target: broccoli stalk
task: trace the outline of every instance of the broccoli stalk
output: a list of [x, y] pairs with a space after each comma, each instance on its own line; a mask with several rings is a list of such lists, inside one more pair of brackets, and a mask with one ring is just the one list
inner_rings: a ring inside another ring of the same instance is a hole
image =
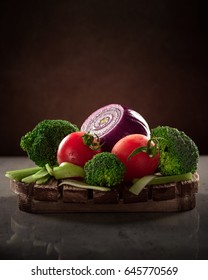
[[136, 195], [138, 195], [142, 190], [145, 186], [150, 185], [156, 185], [165, 184], [182, 181], [187, 181], [192, 179], [192, 173], [188, 173], [176, 175], [167, 176], [155, 175], [148, 175], [143, 177], [139, 179], [135, 179], [133, 184], [129, 189], [130, 192]]
[[68, 185], [73, 186], [79, 188], [89, 189], [101, 191], [110, 191], [111, 189], [109, 187], [95, 186], [84, 183], [86, 182], [70, 179], [65, 179], [67, 180], [63, 180], [59, 185], [59, 186], [64, 185]]
[[51, 177], [51, 175], [50, 175], [45, 167], [31, 167], [33, 168], [29, 168], [17, 170], [7, 171], [4, 175], [12, 180], [13, 180], [26, 183], [30, 183], [43, 184], [47, 182]]
[[60, 179], [68, 178], [73, 177], [84, 177], [85, 173], [83, 168], [77, 165], [67, 162], [63, 162], [58, 166], [53, 168], [52, 174], [57, 180]]
[[26, 177], [21, 180], [22, 182], [30, 184], [28, 183], [30, 183], [46, 181], [44, 180], [51, 177], [50, 176], [46, 168], [44, 168], [46, 167], [42, 168], [37, 172], [31, 175]]
[[30, 176], [34, 174], [42, 169], [41, 167], [31, 167], [33, 168], [29, 168], [17, 170], [7, 171], [5, 174], [5, 176], [13, 180], [20, 181], [24, 178]]
[[29, 184], [31, 183], [40, 184], [46, 184], [49, 179], [54, 177], [56, 180], [68, 178], [80, 177], [84, 177], [85, 172], [83, 168], [79, 166], [69, 163], [65, 162], [60, 165], [61, 166], [52, 167], [48, 164], [47, 163], [45, 167], [36, 167], [24, 169], [8, 171], [6, 172], [5, 176], [11, 179]]

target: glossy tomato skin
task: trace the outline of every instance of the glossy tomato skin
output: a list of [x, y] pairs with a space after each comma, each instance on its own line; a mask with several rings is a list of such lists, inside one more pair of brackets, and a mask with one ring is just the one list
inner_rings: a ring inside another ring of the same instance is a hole
[[[140, 178], [147, 175], [151, 175], [155, 173], [159, 164], [159, 159], [160, 157], [158, 152], [154, 157], [150, 157], [147, 152], [141, 152], [134, 156], [128, 160], [129, 155], [137, 148], [140, 147], [147, 146], [147, 145], [149, 138], [144, 135], [138, 134], [131, 134], [119, 140], [114, 146], [112, 150], [112, 154], [113, 152], [124, 164], [126, 168], [126, 172], [124, 176], [124, 180], [127, 181], [131, 181], [136, 178]], [[154, 145], [154, 143], [151, 144]]]
[[59, 145], [57, 153], [57, 161], [59, 165], [63, 162], [68, 162], [84, 167], [85, 163], [89, 160], [96, 154], [102, 151], [101, 150], [101, 149], [97, 150], [93, 150], [88, 146], [84, 144], [82, 136], [86, 133], [84, 132], [81, 131], [77, 132], [73, 132], [65, 137], [61, 142]]

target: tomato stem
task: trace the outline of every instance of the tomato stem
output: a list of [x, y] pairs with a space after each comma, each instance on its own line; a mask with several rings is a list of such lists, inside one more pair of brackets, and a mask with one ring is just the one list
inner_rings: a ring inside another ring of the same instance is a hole
[[[150, 138], [152, 139], [149, 139], [146, 146], [139, 147], [133, 150], [130, 155], [129, 155], [127, 159], [129, 160], [134, 156], [140, 153], [141, 152], [145, 152], [151, 157], [155, 157], [158, 153], [159, 151], [157, 141], [156, 142], [155, 138]], [[151, 145], [152, 141], [154, 144], [155, 145]]]
[[103, 145], [103, 143], [101, 146], [100, 141], [100, 139], [98, 135], [93, 136], [93, 135], [89, 133], [85, 133], [82, 137], [83, 139], [83, 143], [89, 147], [91, 149], [96, 151], [100, 149]]

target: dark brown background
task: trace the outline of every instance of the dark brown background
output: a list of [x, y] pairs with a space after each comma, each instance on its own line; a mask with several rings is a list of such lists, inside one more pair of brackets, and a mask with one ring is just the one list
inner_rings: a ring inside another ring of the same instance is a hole
[[1, 136], [0, 155], [24, 155], [19, 146], [20, 137], [42, 120], [48, 118], [68, 119], [80, 126], [86, 117], [96, 109], [110, 103], [120, 103], [131, 107], [141, 113], [146, 119], [151, 127], [159, 125], [170, 125], [185, 131], [199, 146], [201, 154], [207, 154], [207, 123], [208, 119], [206, 95], [208, 87], [207, 78], [207, 47], [206, 10], [200, 1], [136, 1], [132, 0], [108, 1], [83, 1], [79, 0], [73, 1], [50, 0], [38, 1], [13, 1], [9, 0], [1, 3], [0, 36], [0, 114]]

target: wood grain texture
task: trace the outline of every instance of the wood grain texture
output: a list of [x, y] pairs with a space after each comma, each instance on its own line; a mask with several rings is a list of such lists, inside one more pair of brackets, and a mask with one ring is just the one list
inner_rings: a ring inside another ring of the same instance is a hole
[[108, 192], [92, 191], [78, 188], [66, 185], [60, 187], [57, 180], [52, 180], [46, 185], [36, 185], [20, 183], [15, 181], [11, 181], [11, 188], [18, 196], [18, 201], [19, 209], [23, 211], [35, 213], [56, 213], [79, 212], [172, 212], [187, 211], [193, 209], [196, 205], [196, 193], [198, 192], [199, 182], [199, 177], [198, 172], [192, 175], [192, 180], [160, 185], [146, 186], [141, 193], [137, 196], [128, 191], [129, 186], [123, 186], [121, 192], [120, 188]]

